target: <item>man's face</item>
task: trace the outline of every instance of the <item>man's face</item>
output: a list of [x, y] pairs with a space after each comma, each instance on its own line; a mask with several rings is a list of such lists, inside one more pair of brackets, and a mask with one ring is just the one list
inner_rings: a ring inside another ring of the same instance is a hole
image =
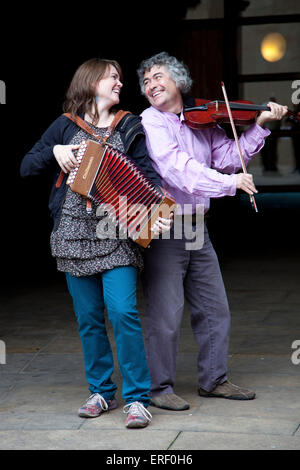
[[144, 77], [145, 94], [150, 104], [161, 111], [168, 112], [180, 112], [182, 108], [182, 100], [180, 91], [171, 77], [166, 67], [164, 66], [154, 65], [150, 70], [145, 72]]

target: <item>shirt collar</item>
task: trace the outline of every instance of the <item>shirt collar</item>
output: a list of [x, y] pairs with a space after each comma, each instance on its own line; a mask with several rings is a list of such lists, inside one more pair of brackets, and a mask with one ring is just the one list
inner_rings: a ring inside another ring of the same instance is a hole
[[[174, 113], [170, 112], [165, 112], [161, 111], [156, 108], [152, 106], [150, 107], [157, 112], [161, 113], [169, 118], [173, 121], [177, 121], [178, 119], [178, 115]], [[185, 120], [184, 118], [183, 109], [182, 109], [180, 114], [179, 119], [181, 122]]]

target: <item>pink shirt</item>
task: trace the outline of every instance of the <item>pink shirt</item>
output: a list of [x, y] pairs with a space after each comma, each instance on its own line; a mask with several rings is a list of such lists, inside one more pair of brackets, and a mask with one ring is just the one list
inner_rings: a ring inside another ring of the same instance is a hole
[[[179, 118], [175, 113], [162, 112], [151, 106], [142, 113], [142, 122], [146, 135], [147, 147], [155, 169], [161, 176], [164, 188], [173, 195], [180, 207], [177, 213], [190, 213], [209, 210], [209, 198], [218, 198], [228, 195], [234, 196], [236, 192], [236, 173], [241, 167], [240, 160], [235, 141], [227, 137], [225, 132], [220, 126], [201, 130], [193, 130], [184, 123], [183, 112]], [[265, 129], [254, 123], [241, 136], [239, 140], [246, 165], [250, 162], [253, 157], [264, 146], [264, 138], [270, 134], [269, 129]], [[184, 209], [184, 204], [188, 205]]]

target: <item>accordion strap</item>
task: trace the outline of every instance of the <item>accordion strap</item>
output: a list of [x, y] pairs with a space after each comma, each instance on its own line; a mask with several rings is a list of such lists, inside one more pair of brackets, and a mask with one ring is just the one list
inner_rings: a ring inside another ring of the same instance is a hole
[[[71, 120], [78, 126], [80, 127], [95, 138], [99, 140], [104, 144], [108, 145], [107, 140], [113, 132], [114, 130], [125, 115], [130, 114], [130, 111], [119, 110], [115, 115], [112, 122], [108, 128], [104, 138], [95, 133], [91, 127], [81, 118], [77, 114], [74, 118], [70, 113], [64, 113], [64, 115]], [[58, 179], [56, 183], [56, 188], [59, 188], [63, 180], [65, 174], [62, 170], [59, 175]]]
[[120, 110], [115, 114], [114, 118], [107, 131], [104, 138], [103, 138], [94, 132], [92, 128], [81, 118], [78, 115], [74, 117], [69, 113], [64, 113], [64, 117], [65, 116], [72, 120], [77, 125], [83, 129], [88, 133], [99, 140], [106, 145], [107, 141], [107, 140], [119, 123], [123, 118], [125, 115], [130, 114], [130, 111], [126, 111]]

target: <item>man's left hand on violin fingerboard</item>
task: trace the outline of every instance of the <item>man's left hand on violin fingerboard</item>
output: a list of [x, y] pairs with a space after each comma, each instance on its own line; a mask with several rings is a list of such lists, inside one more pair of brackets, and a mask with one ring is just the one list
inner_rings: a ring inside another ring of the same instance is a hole
[[263, 127], [266, 122], [271, 121], [280, 120], [288, 113], [288, 109], [287, 106], [284, 106], [277, 103], [271, 102], [270, 101], [267, 105], [270, 109], [270, 111], [262, 111], [256, 120], [256, 123], [262, 127]]

